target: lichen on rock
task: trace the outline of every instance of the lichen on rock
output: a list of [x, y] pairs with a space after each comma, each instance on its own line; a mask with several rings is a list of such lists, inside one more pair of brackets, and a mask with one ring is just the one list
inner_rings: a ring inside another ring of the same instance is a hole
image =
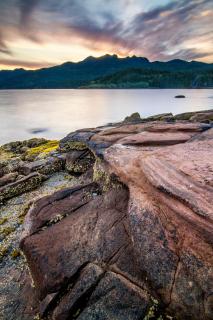
[[[11, 315], [26, 320], [36, 317], [46, 320], [64, 320], [69, 319], [88, 320], [101, 319], [132, 320], [165, 319], [212, 320], [212, 296], [211, 292], [212, 272], [212, 206], [213, 182], [212, 169], [213, 132], [210, 124], [184, 120], [185, 115], [180, 115], [181, 121], [169, 114], [153, 116], [151, 119], [120, 123], [103, 127], [79, 130], [69, 134], [59, 142], [59, 147], [53, 154], [49, 153], [46, 142], [32, 148], [27, 144], [22, 156], [31, 150], [37, 156], [30, 161], [23, 157], [21, 161], [11, 158], [2, 165], [4, 178], [8, 171], [19, 173], [16, 180], [1, 187], [4, 192], [4, 203], [0, 209], [1, 215], [1, 229], [4, 236], [0, 250], [3, 270], [16, 270], [23, 286], [19, 293], [20, 309], [6, 304]], [[39, 182], [34, 191], [30, 191], [31, 186], [30, 177], [41, 177], [42, 172], [46, 174], [45, 179]], [[2, 279], [7, 296], [11, 296], [11, 287]], [[20, 247], [22, 254], [17, 250], [17, 235], [22, 231]], [[15, 266], [23, 266], [25, 277], [21, 277]], [[40, 150], [48, 150], [47, 157], [39, 158]], [[62, 177], [59, 184], [53, 181], [58, 174]], [[26, 302], [31, 311], [23, 311]], [[14, 152], [15, 145], [12, 145], [8, 152]], [[52, 182], [48, 192], [43, 190]], [[15, 274], [11, 271], [12, 279], [16, 279]], [[9, 188], [13, 187], [18, 188], [18, 192]], [[25, 301], [30, 295], [31, 301]]]
[[26, 160], [39, 155], [40, 154], [47, 154], [51, 152], [56, 150], [58, 148], [59, 144], [60, 143], [56, 140], [49, 140], [51, 141], [46, 141], [38, 146], [33, 147], [29, 148], [26, 152], [26, 157], [25, 155]]

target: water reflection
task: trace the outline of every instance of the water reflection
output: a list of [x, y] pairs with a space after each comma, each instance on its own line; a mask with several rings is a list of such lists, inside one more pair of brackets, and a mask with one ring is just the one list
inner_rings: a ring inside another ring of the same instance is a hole
[[[95, 127], [110, 122], [122, 120], [125, 116], [137, 111], [144, 117], [154, 114], [168, 112], [178, 113], [197, 110], [212, 108], [212, 102], [213, 90], [155, 90], [6, 90], [0, 91], [0, 144], [14, 140], [30, 139], [33, 135], [50, 138], [61, 138], [69, 132], [78, 129], [88, 127]], [[174, 95], [182, 94], [186, 96], [186, 99], [175, 99]], [[49, 129], [44, 132], [33, 132], [36, 128]]]

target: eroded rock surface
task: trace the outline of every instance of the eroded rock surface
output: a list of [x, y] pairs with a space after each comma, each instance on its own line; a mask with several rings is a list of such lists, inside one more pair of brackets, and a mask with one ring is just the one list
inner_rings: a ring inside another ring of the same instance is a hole
[[[129, 320], [168, 319], [213, 320], [213, 252], [212, 248], [213, 242], [213, 130], [210, 124], [195, 122], [195, 117], [189, 122], [177, 120], [170, 114], [163, 114], [144, 120], [137, 117], [132, 120], [93, 129], [77, 130], [60, 141], [56, 159], [63, 159], [63, 165], [59, 168], [75, 175], [80, 175], [75, 184], [33, 201], [26, 216], [20, 245], [26, 259], [34, 285], [33, 293], [35, 297], [31, 303], [36, 317], [58, 320], [74, 319], [85, 320], [106, 319]], [[21, 167], [41, 175], [37, 168], [44, 168], [40, 162]]]

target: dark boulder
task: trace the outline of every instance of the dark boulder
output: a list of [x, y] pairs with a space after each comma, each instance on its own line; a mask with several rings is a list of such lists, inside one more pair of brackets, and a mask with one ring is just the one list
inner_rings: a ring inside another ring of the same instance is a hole
[[175, 98], [186, 98], [185, 95], [176, 95]]

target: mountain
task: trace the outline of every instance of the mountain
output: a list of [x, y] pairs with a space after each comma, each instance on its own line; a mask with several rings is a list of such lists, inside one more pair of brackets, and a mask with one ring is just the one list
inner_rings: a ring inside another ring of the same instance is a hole
[[139, 68], [133, 68], [131, 69], [126, 69], [90, 82], [86, 87], [89, 88], [106, 88], [110, 89], [119, 88], [184, 88], [213, 88], [213, 70], [197, 70], [171, 71], [162, 70]]
[[26, 70], [22, 69], [10, 70], [4, 70], [0, 71], [0, 89], [41, 89], [78, 88], [82, 87], [93, 88], [126, 88], [131, 87], [142, 88], [155, 87], [176, 88], [213, 87], [213, 64], [209, 64], [193, 61], [189, 62], [177, 59], [166, 62], [155, 61], [151, 63], [147, 58], [132, 56], [133, 57], [120, 58], [116, 55], [106, 55], [96, 58], [91, 56], [77, 63], [69, 62], [57, 66], [35, 70]]

